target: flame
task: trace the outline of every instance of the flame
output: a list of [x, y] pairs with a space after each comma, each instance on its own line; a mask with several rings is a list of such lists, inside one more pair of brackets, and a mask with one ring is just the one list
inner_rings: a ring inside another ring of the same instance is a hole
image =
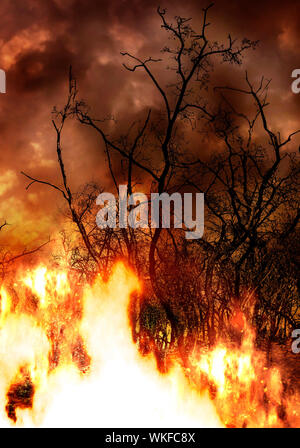
[[[238, 327], [243, 328], [241, 345], [235, 348], [226, 346], [220, 342], [213, 350], [205, 354], [201, 353], [192, 356], [190, 360], [195, 380], [200, 388], [205, 386], [209, 388], [219, 416], [226, 426], [231, 427], [282, 427], [299, 425], [300, 419], [300, 406], [299, 395], [295, 394], [292, 398], [284, 393], [282, 376], [278, 368], [273, 366], [267, 367], [266, 354], [255, 348], [255, 331], [248, 326], [244, 316], [242, 316], [242, 324]], [[287, 414], [286, 409], [291, 409]]]
[[91, 284], [80, 282], [70, 271], [59, 269], [50, 269], [41, 264], [34, 269], [16, 273], [13, 285], [2, 285], [0, 292], [0, 393], [2, 406], [0, 410], [0, 426], [89, 427], [211, 427], [234, 426], [296, 426], [299, 422], [299, 396], [285, 397], [280, 371], [276, 368], [266, 368], [265, 356], [254, 347], [255, 333], [245, 325], [244, 317], [238, 316], [238, 326], [245, 328], [240, 348], [220, 343], [210, 351], [199, 350], [189, 355], [188, 366], [182, 367], [179, 361], [175, 361], [166, 375], [158, 371], [154, 356], [141, 356], [132, 339], [131, 325], [128, 315], [128, 308], [132, 294], [142, 290], [142, 284], [124, 264], [116, 263], [108, 281], [103, 281], [99, 274]]

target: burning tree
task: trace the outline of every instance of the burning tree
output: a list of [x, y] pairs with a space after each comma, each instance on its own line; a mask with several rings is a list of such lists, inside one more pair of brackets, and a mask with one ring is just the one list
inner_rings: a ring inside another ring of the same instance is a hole
[[[267, 342], [270, 362], [271, 342], [285, 342], [299, 319], [299, 290], [297, 248], [299, 244], [299, 205], [297, 198], [299, 179], [299, 162], [288, 146], [297, 131], [284, 138], [272, 129], [266, 112], [269, 81], [263, 79], [255, 86], [246, 73], [245, 88], [226, 86], [215, 88], [213, 100], [206, 92], [211, 86], [210, 76], [215, 63], [221, 62], [240, 65], [245, 51], [256, 47], [257, 43], [244, 39], [239, 43], [229, 35], [227, 43], [219, 43], [207, 37], [209, 7], [204, 9], [201, 29], [197, 32], [192, 27], [190, 18], [176, 17], [174, 24], [169, 21], [165, 10], [158, 9], [162, 27], [169, 35], [171, 44], [162, 48], [170, 81], [165, 86], [155, 69], [164, 60], [159, 58], [142, 59], [128, 52], [120, 53], [126, 58], [125, 69], [132, 72], [142, 71], [152, 84], [160, 100], [160, 110], [148, 110], [143, 118], [132, 123], [127, 133], [109, 131], [112, 119], [95, 119], [86, 104], [79, 100], [76, 82], [70, 69], [68, 99], [62, 110], [54, 109], [53, 124], [57, 138], [57, 154], [62, 183], [58, 185], [23, 173], [30, 181], [28, 188], [37, 183], [47, 185], [60, 193], [67, 204], [69, 218], [75, 224], [81, 238], [70, 250], [72, 267], [84, 272], [91, 281], [99, 274], [107, 280], [117, 258], [124, 258], [144, 282], [143, 293], [136, 294], [130, 305], [133, 337], [143, 354], [154, 351], [160, 371], [166, 371], [177, 359], [193, 379], [199, 369], [215, 400], [220, 400], [211, 377], [211, 369], [220, 356], [218, 348], [204, 361], [194, 362], [194, 354], [200, 349], [214, 348], [221, 339], [245, 350], [250, 347], [253, 355], [257, 344]], [[147, 189], [147, 194], [169, 192], [205, 192], [205, 234], [203, 239], [187, 241], [181, 230], [156, 228], [152, 230], [126, 228], [100, 229], [95, 225], [96, 198], [103, 188], [91, 182], [75, 193], [71, 191], [63, 156], [62, 135], [67, 120], [74, 118], [100, 136], [109, 172], [117, 194], [119, 184], [125, 180], [129, 196], [142, 180]], [[281, 388], [276, 394], [256, 393], [253, 414], [267, 400], [268, 425], [275, 416], [285, 422], [285, 397]], [[199, 127], [209, 140], [216, 142], [218, 150], [207, 156], [203, 142], [200, 153], [188, 148], [186, 134]], [[266, 388], [279, 377], [277, 372], [265, 373], [260, 356], [246, 371], [253, 377], [257, 360], [261, 384]], [[236, 110], [231, 99], [237, 93], [250, 100], [254, 113]], [[235, 351], [233, 365], [224, 364], [223, 388], [239, 366]], [[248, 383], [243, 380], [239, 397], [245, 394]], [[122, 170], [117, 171], [115, 164], [121, 160]], [[243, 417], [238, 424], [247, 426], [247, 419]], [[249, 328], [251, 323], [256, 330], [256, 337]], [[64, 246], [70, 244], [63, 233]]]
[[[144, 182], [150, 186], [150, 192], [173, 191], [177, 184], [179, 171], [176, 167], [189, 156], [188, 151], [182, 152], [179, 146], [184, 137], [183, 120], [201, 120], [212, 121], [215, 117], [208, 111], [204, 94], [208, 84], [214, 61], [219, 59], [223, 62], [234, 64], [241, 64], [244, 51], [255, 48], [257, 43], [246, 39], [239, 43], [229, 35], [227, 43], [219, 43], [207, 37], [208, 13], [212, 5], [203, 10], [203, 20], [200, 32], [196, 32], [191, 25], [191, 19], [176, 16], [174, 24], [167, 20], [166, 11], [158, 8], [157, 12], [161, 20], [162, 27], [169, 35], [172, 45], [163, 47], [162, 52], [171, 62], [170, 70], [176, 75], [166, 87], [160, 83], [152, 67], [164, 60], [151, 58], [143, 60], [127, 52], [120, 53], [129, 60], [123, 66], [130, 71], [143, 70], [155, 88], [162, 101], [162, 110], [158, 116], [149, 109], [143, 122], [132, 124], [127, 134], [112, 138], [106, 133], [104, 125], [106, 120], [99, 120], [92, 118], [85, 104], [76, 100], [77, 90], [76, 83], [70, 70], [69, 95], [65, 106], [60, 112], [54, 111], [59, 123], [53, 122], [57, 136], [57, 152], [63, 184], [62, 188], [56, 185], [26, 175], [31, 181], [27, 188], [36, 182], [46, 184], [59, 191], [67, 202], [71, 216], [81, 235], [87, 254], [87, 262], [91, 261], [105, 273], [110, 252], [115, 256], [126, 253], [126, 257], [139, 273], [147, 260], [145, 272], [149, 274], [152, 289], [173, 327], [172, 337], [176, 334], [177, 319], [158, 279], [159, 267], [159, 245], [163, 233], [161, 227], [157, 227], [153, 233], [147, 234], [126, 229], [122, 229], [121, 233], [107, 229], [101, 232], [94, 227], [92, 231], [87, 232], [85, 219], [92, 206], [89, 193], [83, 194], [87, 204], [83, 204], [70, 190], [62, 156], [61, 137], [64, 125], [68, 117], [75, 117], [83, 124], [89, 126], [100, 135], [104, 144], [108, 165], [113, 182], [118, 193], [118, 180], [114, 172], [113, 159], [116, 155], [126, 162], [127, 170], [127, 190], [129, 195], [133, 192], [135, 183], [142, 177]], [[170, 239], [176, 253], [176, 242], [172, 233], [168, 231], [164, 238]], [[116, 245], [121, 247], [116, 254]]]
[[[259, 333], [268, 336], [269, 340], [278, 337], [288, 338], [297, 321], [298, 311], [297, 257], [290, 243], [299, 244], [298, 224], [299, 220], [299, 204], [296, 200], [299, 181], [299, 162], [294, 152], [284, 150], [296, 131], [283, 140], [278, 132], [271, 131], [266, 114], [268, 82], [263, 79], [255, 89], [246, 75], [247, 90], [232, 88], [222, 88], [250, 96], [254, 101], [254, 112], [252, 118], [236, 110], [222, 93], [224, 106], [211, 125], [214, 133], [224, 144], [225, 152], [214, 155], [207, 163], [200, 160], [194, 162], [197, 168], [184, 182], [206, 193], [208, 239], [196, 241], [204, 258], [209, 254], [206, 269], [205, 296], [211, 299], [207, 321], [214, 343], [215, 327], [220, 331], [224, 330], [224, 319], [237, 302], [243, 308], [243, 302], [252, 308], [251, 317], [256, 324]], [[262, 135], [257, 138], [254, 133], [255, 126], [259, 127], [259, 119], [262, 124]], [[248, 124], [247, 132], [242, 132], [243, 120]]]

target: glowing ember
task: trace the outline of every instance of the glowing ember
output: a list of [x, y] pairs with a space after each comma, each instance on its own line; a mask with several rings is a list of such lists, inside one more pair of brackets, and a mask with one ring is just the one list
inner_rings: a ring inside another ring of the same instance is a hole
[[266, 369], [265, 357], [254, 348], [254, 334], [242, 319], [244, 334], [240, 348], [220, 344], [209, 352], [199, 351], [189, 357], [188, 366], [183, 369], [177, 361], [166, 375], [158, 372], [154, 356], [141, 356], [132, 340], [128, 309], [131, 293], [141, 290], [141, 283], [123, 264], [117, 263], [107, 283], [98, 276], [92, 285], [82, 285], [68, 272], [48, 269], [44, 266], [16, 275], [13, 287], [6, 285], [1, 288], [0, 315], [0, 394], [3, 407], [0, 411], [1, 426], [18, 425], [32, 426], [39, 425], [43, 426], [162, 427], [277, 426], [296, 426], [299, 422], [299, 403], [295, 394], [290, 398], [284, 391], [279, 370], [275, 368]]

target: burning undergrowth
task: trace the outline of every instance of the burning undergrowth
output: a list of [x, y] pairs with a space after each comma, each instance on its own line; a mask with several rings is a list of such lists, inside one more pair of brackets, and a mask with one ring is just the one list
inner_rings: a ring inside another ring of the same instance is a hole
[[[173, 366], [179, 363], [189, 381], [190, 387], [196, 389], [200, 394], [208, 392], [210, 398], [214, 404], [223, 424], [228, 427], [292, 427], [299, 426], [300, 420], [300, 402], [299, 385], [296, 378], [285, 371], [285, 367], [292, 362], [296, 363], [296, 356], [291, 354], [291, 358], [284, 363], [270, 361], [270, 357], [268, 351], [261, 348], [254, 329], [249, 323], [255, 307], [255, 298], [251, 297], [250, 303], [247, 310], [241, 311], [240, 306], [236, 303], [226, 333], [224, 327], [224, 338], [219, 338], [213, 346], [205, 345], [199, 341], [195, 341], [195, 334], [184, 334], [185, 338], [181, 336], [172, 344], [171, 331], [170, 327], [164, 323], [165, 317], [159, 308], [150, 302], [139, 303], [137, 307], [132, 306], [130, 312], [134, 338], [143, 357], [152, 352], [156, 359], [157, 369], [163, 373], [171, 371]], [[287, 348], [276, 347], [285, 357]]]
[[[0, 412], [2, 425], [16, 424], [20, 425], [71, 426], [80, 424], [84, 426], [161, 426], [191, 426], [280, 427], [297, 426], [299, 422], [299, 396], [295, 390], [291, 392], [278, 367], [268, 365], [264, 353], [255, 347], [255, 335], [244, 317], [240, 317], [243, 335], [239, 344], [231, 346], [223, 341], [208, 350], [196, 345], [185, 357], [185, 363], [170, 347], [170, 326], [166, 330], [165, 338], [161, 335], [160, 346], [154, 343], [151, 335], [141, 332], [132, 331], [132, 308], [137, 301], [130, 299], [133, 292], [141, 289], [140, 283], [132, 273], [119, 263], [115, 267], [109, 279], [105, 283], [98, 275], [91, 285], [81, 283], [72, 273], [59, 269], [48, 269], [44, 266], [16, 273], [13, 283], [2, 285], [0, 308], [0, 387], [1, 401], [4, 405]], [[154, 308], [147, 327], [155, 326], [157, 318]], [[152, 352], [158, 360], [156, 364]]]

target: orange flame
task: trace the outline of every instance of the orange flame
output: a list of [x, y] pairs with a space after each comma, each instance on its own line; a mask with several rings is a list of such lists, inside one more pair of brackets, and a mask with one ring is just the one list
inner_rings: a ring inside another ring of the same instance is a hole
[[47, 426], [158, 427], [285, 426], [296, 426], [299, 422], [299, 400], [295, 393], [292, 399], [285, 397], [280, 372], [277, 368], [266, 369], [264, 355], [254, 348], [254, 332], [247, 327], [243, 319], [244, 336], [240, 348], [231, 348], [221, 343], [209, 352], [198, 351], [189, 357], [189, 368], [182, 369], [178, 361], [167, 374], [160, 373], [156, 367], [154, 357], [140, 355], [133, 342], [128, 314], [128, 307], [131, 294], [135, 291], [141, 291], [142, 286], [134, 274], [121, 263], [117, 263], [107, 283], [97, 276], [92, 285], [83, 284], [67, 271], [39, 266], [35, 269], [17, 273], [13, 286], [3, 285], [0, 291], [0, 395], [3, 406], [0, 410], [0, 426], [20, 425], [27, 426]]

